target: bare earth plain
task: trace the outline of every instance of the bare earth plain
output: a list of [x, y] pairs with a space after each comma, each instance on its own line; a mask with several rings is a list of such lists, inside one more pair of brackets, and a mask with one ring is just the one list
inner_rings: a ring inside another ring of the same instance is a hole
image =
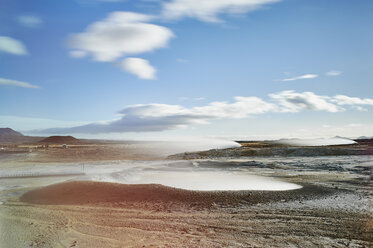
[[[192, 159], [190, 163], [198, 163], [201, 168], [212, 166], [244, 168], [258, 175], [275, 177], [284, 181], [303, 185], [301, 189], [281, 191], [190, 191], [163, 186], [158, 184], [136, 185], [75, 180], [65, 180], [58, 176], [47, 179], [59, 183], [40, 188], [40, 178], [27, 178], [29, 185], [3, 189], [0, 207], [0, 247], [267, 247], [373, 247], [372, 174], [372, 155], [363, 155], [339, 154], [339, 156], [321, 156], [309, 157], [299, 156], [300, 149], [291, 157], [279, 157], [272, 154], [262, 157], [255, 156], [266, 148], [265, 155], [270, 150], [266, 145], [258, 148], [256, 143], [254, 148], [247, 145], [243, 148], [195, 154], [190, 158], [188, 154], [174, 155], [172, 159]], [[165, 160], [168, 156], [161, 149], [150, 144], [128, 144], [93, 143], [71, 145], [63, 150], [59, 144], [51, 144], [46, 148], [36, 144], [10, 146], [7, 152], [0, 161], [3, 171], [19, 167], [25, 168], [37, 165], [48, 167], [50, 163], [56, 164], [107, 161], [138, 160]], [[341, 149], [370, 150], [370, 147], [342, 147]], [[1, 180], [18, 180], [22, 182], [27, 179], [6, 178]], [[252, 158], [246, 154], [254, 154]]]

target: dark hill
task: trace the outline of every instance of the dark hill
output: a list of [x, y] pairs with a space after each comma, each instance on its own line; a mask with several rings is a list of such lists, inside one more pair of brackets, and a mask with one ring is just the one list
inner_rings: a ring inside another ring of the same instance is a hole
[[360, 145], [373, 146], [373, 138], [364, 137], [360, 137], [360, 138], [353, 140], [355, 141]]
[[1, 138], [14, 137], [23, 137], [24, 135], [10, 128], [0, 128], [0, 140]]
[[0, 144], [12, 144], [21, 143], [36, 142], [42, 138], [39, 137], [35, 137], [25, 136], [21, 133], [14, 130], [10, 128], [0, 128]]
[[43, 138], [39, 137], [25, 136], [21, 133], [14, 130], [10, 128], [0, 128], [0, 144], [12, 144], [29, 143], [33, 143], [38, 141]]
[[71, 136], [52, 136], [48, 137], [39, 141], [41, 143], [64, 143], [68, 144], [75, 143], [79, 143], [80, 141], [80, 140], [75, 138]]

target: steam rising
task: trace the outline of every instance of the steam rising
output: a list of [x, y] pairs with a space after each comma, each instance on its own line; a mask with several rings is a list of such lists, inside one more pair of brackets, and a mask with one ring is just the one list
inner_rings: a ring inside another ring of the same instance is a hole
[[165, 155], [170, 155], [178, 153], [204, 151], [214, 149], [223, 149], [239, 147], [242, 145], [230, 140], [216, 139], [209, 139], [198, 138], [194, 139], [186, 139], [172, 140], [161, 142], [157, 142], [151, 145]]
[[339, 145], [345, 145], [356, 144], [358, 143], [354, 141], [346, 138], [335, 137], [335, 138], [315, 139], [282, 139], [278, 141], [278, 143], [283, 144], [297, 146], [320, 146]]
[[158, 172], [146, 173], [135, 180], [127, 182], [129, 183], [138, 184], [145, 184], [154, 183], [182, 189], [202, 191], [229, 190], [260, 190], [277, 191], [298, 189], [302, 187], [296, 184], [279, 181], [271, 178], [251, 175], [243, 173], [238, 174], [234, 173], [218, 171], [195, 171], [191, 172]]

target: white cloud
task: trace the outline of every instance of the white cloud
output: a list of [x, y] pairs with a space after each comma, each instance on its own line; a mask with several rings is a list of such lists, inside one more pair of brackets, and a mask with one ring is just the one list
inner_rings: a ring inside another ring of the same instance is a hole
[[268, 112], [275, 108], [273, 104], [265, 102], [259, 98], [253, 97], [236, 97], [234, 103], [220, 102], [214, 102], [202, 107], [186, 108], [179, 105], [157, 104], [146, 104], [130, 105], [119, 111], [121, 118], [116, 120], [106, 122], [96, 123], [70, 128], [59, 128], [42, 130], [41, 133], [100, 133], [123, 132], [148, 132], [170, 130], [185, 127], [192, 124], [207, 124], [209, 120], [225, 118], [243, 118], [251, 114], [256, 114]]
[[26, 55], [27, 53], [27, 51], [25, 47], [22, 42], [17, 40], [10, 37], [4, 36], [0, 36], [0, 52], [5, 52], [18, 55]]
[[[260, 114], [271, 113], [298, 112], [305, 110], [333, 112], [339, 112], [345, 110], [338, 105], [333, 103], [334, 97], [316, 95], [314, 92], [303, 92], [299, 93], [292, 91], [284, 91], [277, 93], [269, 94], [270, 102], [257, 97], [235, 97], [233, 102], [212, 102], [204, 106], [188, 108], [179, 105], [157, 104], [159, 103], [130, 105], [119, 111], [120, 118], [116, 120], [102, 122], [98, 122], [71, 128], [58, 128], [41, 130], [42, 133], [100, 133], [123, 132], [149, 132], [169, 130], [188, 126], [194, 124], [208, 124], [210, 120], [223, 119], [238, 119]], [[366, 100], [373, 100], [373, 99], [363, 99]]]
[[360, 106], [354, 106], [352, 107], [359, 111], [363, 112], [368, 111], [368, 109]]
[[265, 5], [272, 3], [281, 1], [279, 0], [214, 0], [171, 0], [163, 4], [162, 16], [167, 19], [179, 19], [185, 17], [195, 18], [202, 21], [211, 22], [218, 22], [220, 21], [218, 17], [219, 14], [240, 14], [255, 10]]
[[77, 51], [80, 51], [80, 56], [84, 53], [92, 55], [94, 60], [99, 61], [113, 61], [124, 56], [143, 53], [152, 51], [156, 49], [166, 47], [169, 41], [173, 36], [172, 31], [165, 27], [148, 23], [147, 22], [154, 18], [151, 16], [137, 13], [127, 12], [113, 12], [105, 19], [92, 24], [82, 33], [72, 35], [69, 42], [70, 46], [74, 51], [73, 56], [77, 54]]
[[325, 74], [328, 76], [338, 76], [342, 74], [343, 72], [342, 71], [332, 70], [330, 71], [329, 71]]
[[298, 112], [304, 109], [317, 111], [338, 112], [344, 109], [330, 102], [330, 98], [326, 96], [321, 96], [311, 92], [296, 93], [296, 92], [290, 90], [288, 91], [284, 91], [277, 93], [268, 95], [273, 99], [276, 100], [281, 107], [281, 111], [286, 112]]
[[338, 95], [334, 97], [333, 98], [331, 101], [339, 105], [372, 105], [373, 107], [373, 99], [368, 99], [366, 98], [364, 99], [356, 97], [351, 97], [343, 95]]
[[34, 85], [27, 82], [23, 82], [9, 79], [0, 78], [0, 85], [14, 86], [18, 87], [29, 88], [41, 88], [38, 86]]
[[304, 79], [311, 79], [316, 78], [319, 76], [316, 74], [307, 74], [303, 75], [290, 78], [288, 78], [280, 80], [281, 81], [292, 81]]
[[41, 18], [35, 15], [21, 15], [17, 17], [17, 21], [23, 26], [31, 28], [35, 28], [39, 27], [42, 23], [43, 22]]
[[156, 69], [150, 65], [148, 61], [144, 59], [138, 58], [127, 58], [123, 60], [122, 64], [121, 64], [123, 69], [128, 72], [137, 76], [142, 79], [156, 79]]
[[273, 111], [277, 109], [276, 105], [265, 101], [257, 97], [235, 97], [235, 102], [231, 103], [223, 102], [213, 102], [205, 106], [199, 107], [195, 107], [191, 109], [191, 112], [200, 116], [204, 116], [208, 117], [212, 119], [219, 118], [244, 118], [252, 114], [260, 114]]

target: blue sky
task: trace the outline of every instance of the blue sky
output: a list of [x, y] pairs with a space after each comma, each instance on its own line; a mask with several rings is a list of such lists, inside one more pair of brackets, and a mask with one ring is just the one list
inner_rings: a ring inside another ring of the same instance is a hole
[[247, 138], [314, 137], [373, 135], [373, 31], [373, 2], [366, 0], [292, 0], [200, 1], [195, 0], [135, 1], [72, 0], [68, 1], [34, 0], [30, 1], [5, 0], [0, 2], [0, 126], [8, 126], [30, 134], [72, 134], [81, 137], [134, 138], [141, 139], [180, 136], [216, 136]]

